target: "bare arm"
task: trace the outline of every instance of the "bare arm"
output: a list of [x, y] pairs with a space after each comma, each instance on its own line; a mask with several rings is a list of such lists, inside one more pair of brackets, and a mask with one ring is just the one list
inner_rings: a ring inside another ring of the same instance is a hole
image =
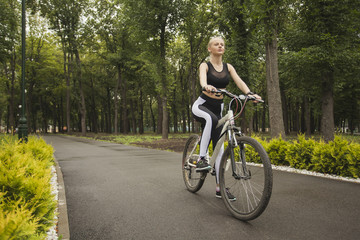
[[250, 90], [243, 80], [240, 77], [237, 73], [234, 67], [230, 64], [228, 64], [228, 68], [230, 73], [231, 78], [232, 78], [238, 87], [243, 93], [247, 94]]
[[201, 63], [200, 67], [199, 68], [199, 74], [200, 84], [202, 88], [204, 88], [209, 94], [212, 90], [216, 91], [216, 88], [211, 85], [208, 85], [207, 82], [207, 77], [208, 65], [205, 63]]

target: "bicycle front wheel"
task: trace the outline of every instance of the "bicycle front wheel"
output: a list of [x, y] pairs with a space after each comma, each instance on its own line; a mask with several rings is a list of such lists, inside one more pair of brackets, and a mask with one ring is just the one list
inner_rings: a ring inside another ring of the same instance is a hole
[[194, 193], [200, 190], [205, 180], [207, 173], [205, 172], [196, 172], [196, 168], [194, 164], [193, 163], [195, 159], [195, 163], [196, 162], [199, 156], [199, 147], [200, 137], [197, 135], [191, 135], [188, 139], [185, 145], [184, 152], [183, 150], [182, 169], [183, 179], [186, 186], [189, 191]]
[[[239, 145], [234, 148], [228, 146], [223, 155], [220, 167], [220, 182], [221, 194], [224, 201], [225, 205], [232, 215], [241, 220], [247, 221], [252, 220], [261, 215], [268, 205], [272, 191], [272, 172], [271, 163], [267, 153], [261, 144], [254, 139], [246, 136], [237, 136], [236, 140]], [[234, 154], [234, 163], [231, 162], [231, 150]]]

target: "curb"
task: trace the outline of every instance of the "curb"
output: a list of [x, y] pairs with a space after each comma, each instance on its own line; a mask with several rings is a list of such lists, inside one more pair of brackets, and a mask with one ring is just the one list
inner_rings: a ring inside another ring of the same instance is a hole
[[56, 169], [58, 185], [58, 221], [57, 225], [58, 233], [57, 233], [59, 238], [61, 237], [62, 240], [69, 240], [70, 238], [69, 224], [68, 220], [67, 207], [66, 200], [65, 189], [62, 172], [58, 162], [55, 157], [54, 157], [56, 165]]

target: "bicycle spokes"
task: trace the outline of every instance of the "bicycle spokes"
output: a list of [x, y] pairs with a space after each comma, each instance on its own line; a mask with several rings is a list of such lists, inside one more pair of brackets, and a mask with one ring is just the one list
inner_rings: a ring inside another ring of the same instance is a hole
[[[222, 194], [226, 194], [224, 189], [228, 189], [236, 199], [235, 201], [225, 197], [225, 205], [236, 218], [243, 220], [250, 220], [259, 216], [265, 209], [270, 199], [272, 184], [272, 178], [271, 165], [268, 157], [265, 151], [260, 144], [254, 139], [244, 136], [238, 137], [238, 146], [235, 148], [228, 147], [225, 151], [220, 167], [222, 170], [220, 173], [220, 186]], [[232, 161], [232, 170], [226, 171], [226, 166], [228, 161]], [[255, 163], [260, 160], [262, 164]], [[231, 157], [233, 154], [234, 158]]]
[[202, 186], [206, 176], [206, 173], [200, 172], [196, 172], [196, 168], [194, 164], [190, 162], [194, 160], [196, 161], [199, 155], [199, 145], [198, 147], [199, 140], [199, 136], [197, 135], [193, 135], [191, 136], [190, 136], [185, 145], [184, 151], [183, 154], [182, 167], [183, 177], [185, 184], [187, 188], [190, 192], [197, 192]]

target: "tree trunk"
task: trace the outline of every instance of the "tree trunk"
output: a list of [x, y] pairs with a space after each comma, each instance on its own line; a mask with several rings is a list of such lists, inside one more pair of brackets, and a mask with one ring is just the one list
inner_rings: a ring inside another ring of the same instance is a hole
[[98, 133], [98, 118], [96, 109], [95, 96], [95, 92], [93, 80], [91, 77], [90, 80], [91, 94], [91, 111], [92, 113], [91, 120], [93, 127], [92, 125], [92, 130], [94, 133]]
[[262, 117], [261, 115], [262, 121], [262, 125], [261, 126], [262, 132], [265, 132], [266, 130], [266, 111], [264, 108], [262, 111]]
[[160, 37], [160, 58], [161, 62], [160, 71], [161, 80], [162, 88], [161, 98], [162, 108], [162, 139], [168, 139], [168, 133], [169, 121], [167, 103], [167, 79], [166, 74], [167, 76], [166, 69], [166, 39], [165, 39], [167, 16], [163, 16], [159, 19], [162, 19]]
[[172, 105], [173, 119], [174, 133], [177, 133], [178, 131], [178, 114], [177, 114], [178, 112], [176, 102], [176, 92], [174, 88], [173, 95], [173, 103]]
[[114, 95], [114, 134], [118, 134], [118, 93], [119, 87], [121, 84], [121, 80], [122, 78], [121, 67], [119, 63], [117, 66], [117, 79], [115, 84]]
[[11, 56], [10, 65], [11, 76], [10, 79], [10, 85], [8, 89], [10, 98], [9, 99], [9, 121], [11, 133], [14, 133], [15, 127], [14, 111], [15, 105], [14, 107], [15, 97], [15, 75], [16, 59], [15, 48]]
[[333, 93], [334, 77], [332, 72], [329, 72], [324, 74], [323, 78], [322, 91], [322, 103], [321, 110], [322, 108], [321, 125], [321, 132], [322, 136], [326, 142], [328, 142], [334, 140], [334, 102]]
[[155, 117], [152, 107], [152, 99], [150, 96], [149, 102], [149, 106], [152, 120], [153, 126], [153, 130], [154, 134], [156, 132], [156, 128]]
[[157, 100], [158, 112], [157, 125], [156, 132], [157, 134], [161, 134], [162, 132], [162, 123], [163, 115], [162, 100], [160, 95], [158, 95]]
[[162, 139], [168, 139], [168, 135], [169, 121], [167, 105], [167, 97], [165, 96], [163, 96], [162, 100], [163, 116], [162, 133]]
[[242, 132], [245, 134], [249, 133], [248, 132], [248, 125], [246, 117], [247, 113], [246, 115], [246, 111], [244, 111], [241, 116], [241, 120], [240, 124]]
[[122, 115], [121, 113], [123, 129], [123, 133], [126, 134], [129, 132], [129, 125], [127, 111], [127, 86], [125, 78], [122, 78], [121, 81], [120, 90], [121, 88], [121, 107]]
[[310, 109], [309, 98], [305, 96], [304, 99], [304, 113], [305, 129], [305, 135], [309, 137], [311, 134], [311, 118]]
[[281, 100], [281, 96], [279, 82], [278, 69], [277, 46], [277, 41], [276, 39], [277, 35], [275, 31], [273, 31], [273, 39], [266, 42], [266, 71], [267, 87], [267, 91], [269, 107], [269, 119], [270, 123], [271, 137], [277, 137], [281, 136], [285, 137], [285, 133], [284, 126], [282, 106]]
[[78, 50], [76, 48], [75, 50], [76, 66], [76, 71], [79, 84], [80, 98], [80, 105], [81, 123], [81, 132], [84, 137], [86, 134], [86, 107], [85, 98], [83, 86], [82, 80], [83, 81], [82, 77], [81, 66], [81, 62]]
[[144, 133], [144, 114], [143, 97], [143, 93], [141, 89], [140, 92], [140, 98], [139, 102], [140, 106], [140, 112], [139, 129], [139, 133], [142, 134]]
[[135, 107], [136, 105], [135, 106], [134, 101], [132, 98], [130, 101], [131, 115], [131, 119], [132, 131], [135, 135], [137, 132], [136, 116], [135, 112], [136, 114], [137, 110]]
[[285, 92], [283, 91], [281, 91], [281, 97], [283, 113], [284, 127], [286, 135], [287, 133], [288, 135], [290, 131], [289, 124], [289, 112], [288, 105], [286, 99]]
[[105, 116], [106, 123], [105, 121], [106, 126], [105, 129], [106, 127], [106, 132], [108, 133], [112, 133], [111, 126], [112, 126], [111, 123], [111, 98], [110, 89], [108, 86], [107, 91], [107, 100], [106, 100], [107, 102], [106, 107], [103, 109], [106, 109], [106, 118]]
[[69, 60], [66, 55], [66, 51], [64, 47], [64, 73], [66, 81], [66, 110], [67, 128], [67, 132], [70, 133], [71, 131], [70, 105], [71, 92], [70, 87], [70, 73], [69, 68], [70, 68], [69, 64]]

